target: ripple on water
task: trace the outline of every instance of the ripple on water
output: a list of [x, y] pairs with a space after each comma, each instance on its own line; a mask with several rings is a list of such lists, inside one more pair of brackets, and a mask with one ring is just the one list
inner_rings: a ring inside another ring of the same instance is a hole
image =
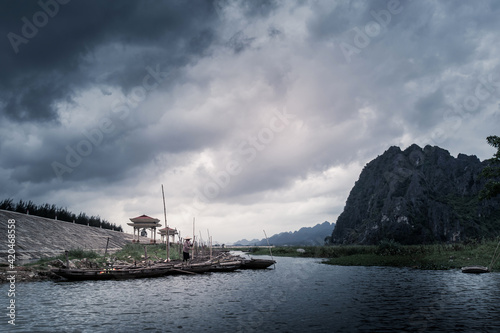
[[[316, 259], [277, 258], [276, 270], [248, 271], [198, 276], [175, 276], [152, 279], [117, 281], [98, 281], [57, 283], [49, 282], [19, 283], [16, 295], [17, 316], [16, 325], [20, 332], [48, 332], [67, 331], [84, 332], [177, 331], [183, 329], [230, 331], [326, 331], [356, 331], [360, 332], [383, 331], [446, 331], [450, 330], [471, 331], [500, 331], [500, 292], [500, 274], [469, 275], [454, 271], [423, 271], [407, 269], [376, 267], [348, 267], [321, 265]], [[0, 292], [8, 290], [2, 284]]]

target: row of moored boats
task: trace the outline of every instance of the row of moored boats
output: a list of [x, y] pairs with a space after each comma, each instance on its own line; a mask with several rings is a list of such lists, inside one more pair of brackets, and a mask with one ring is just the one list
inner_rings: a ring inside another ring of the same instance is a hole
[[130, 265], [112, 266], [100, 269], [84, 269], [62, 268], [51, 269], [51, 272], [61, 278], [68, 280], [99, 280], [128, 279], [158, 277], [171, 275], [190, 274], [200, 274], [212, 272], [230, 272], [242, 269], [266, 269], [275, 264], [275, 260], [265, 259], [257, 259], [253, 258], [249, 259], [238, 257], [233, 257], [228, 260], [219, 258], [201, 262], [191, 262], [187, 263], [177, 262], [162, 262], [144, 266]]

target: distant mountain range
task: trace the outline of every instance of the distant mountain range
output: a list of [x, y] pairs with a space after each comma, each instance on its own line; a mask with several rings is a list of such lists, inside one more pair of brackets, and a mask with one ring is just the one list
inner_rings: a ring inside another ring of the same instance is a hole
[[[321, 224], [318, 224], [313, 227], [305, 227], [293, 232], [283, 232], [269, 237], [269, 244], [276, 246], [307, 246], [324, 245], [326, 237], [330, 236], [336, 224], [326, 221]], [[239, 245], [248, 246], [252, 245], [259, 246], [263, 246], [268, 244], [266, 238], [260, 240], [254, 239], [249, 241], [245, 239], [235, 242], [234, 245]]]

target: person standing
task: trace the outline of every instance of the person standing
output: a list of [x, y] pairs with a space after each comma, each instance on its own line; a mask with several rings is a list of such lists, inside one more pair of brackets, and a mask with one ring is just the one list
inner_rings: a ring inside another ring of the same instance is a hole
[[189, 255], [190, 248], [194, 245], [190, 242], [191, 238], [190, 237], [186, 237], [183, 246], [183, 262], [188, 262], [189, 258], [190, 260], [190, 253]]

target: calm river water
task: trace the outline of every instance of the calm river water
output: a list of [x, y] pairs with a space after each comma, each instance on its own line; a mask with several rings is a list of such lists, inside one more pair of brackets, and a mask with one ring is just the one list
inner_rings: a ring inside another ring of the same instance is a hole
[[[161, 278], [122, 281], [48, 282], [18, 283], [16, 287], [16, 327], [7, 324], [8, 317], [3, 315], [0, 331], [11, 332], [204, 332], [414, 332], [500, 332], [500, 273], [477, 275], [464, 274], [458, 271], [432, 271], [379, 267], [350, 267], [322, 265], [318, 259], [291, 258], [277, 258], [276, 270], [217, 273], [195, 276], [173, 276]], [[7, 296], [8, 285], [0, 285], [1, 294]], [[6, 313], [7, 297], [3, 297], [2, 309]]]

